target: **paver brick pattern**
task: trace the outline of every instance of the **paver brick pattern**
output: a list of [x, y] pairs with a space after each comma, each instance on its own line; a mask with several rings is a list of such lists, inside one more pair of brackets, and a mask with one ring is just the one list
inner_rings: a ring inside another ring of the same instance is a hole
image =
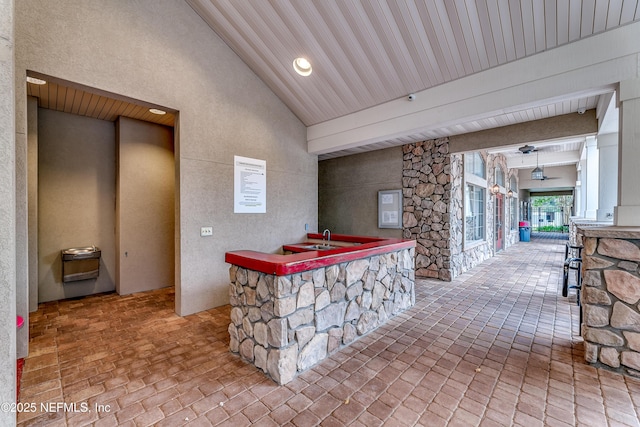
[[[231, 426], [498, 426], [640, 426], [640, 380], [587, 365], [584, 361], [575, 298], [560, 297], [563, 240], [533, 239], [530, 243], [521, 242], [450, 282], [417, 280], [415, 306], [302, 374], [286, 386], [279, 386], [228, 350], [229, 305], [181, 318], [173, 313], [174, 292], [172, 288], [124, 296], [113, 293], [42, 304], [30, 317], [30, 354], [25, 363], [20, 402], [36, 404], [38, 411], [18, 413], [19, 426], [148, 426], [210, 425]], [[77, 410], [40, 411], [39, 404], [50, 402], [76, 403]], [[90, 410], [82, 411], [83, 402]]]

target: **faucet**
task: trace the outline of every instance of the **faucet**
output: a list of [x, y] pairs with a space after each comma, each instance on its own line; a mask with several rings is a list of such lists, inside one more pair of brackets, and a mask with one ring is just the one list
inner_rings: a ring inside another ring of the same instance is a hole
[[[323, 238], [323, 244], [329, 246], [331, 238], [331, 233], [329, 229], [325, 229], [322, 234]], [[326, 237], [327, 239], [327, 243], [325, 244], [324, 241]]]

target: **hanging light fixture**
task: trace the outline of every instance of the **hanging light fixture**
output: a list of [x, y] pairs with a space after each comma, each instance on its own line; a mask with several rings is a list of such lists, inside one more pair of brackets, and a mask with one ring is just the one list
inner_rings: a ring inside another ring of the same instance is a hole
[[543, 169], [540, 168], [538, 164], [538, 154], [536, 151], [536, 168], [533, 169], [531, 173], [531, 179], [534, 180], [544, 180], [544, 173]]

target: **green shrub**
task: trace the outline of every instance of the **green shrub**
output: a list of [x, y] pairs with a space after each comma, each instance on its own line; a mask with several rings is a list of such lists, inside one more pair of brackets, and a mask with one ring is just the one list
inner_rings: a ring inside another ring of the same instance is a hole
[[541, 226], [537, 228], [538, 233], [539, 232], [565, 232], [565, 227], [561, 226], [557, 226], [550, 225], [546, 226]]

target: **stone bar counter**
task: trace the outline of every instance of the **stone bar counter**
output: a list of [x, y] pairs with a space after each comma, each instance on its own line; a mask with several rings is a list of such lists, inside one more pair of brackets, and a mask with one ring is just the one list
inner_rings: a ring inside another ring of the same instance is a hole
[[640, 377], [640, 227], [626, 227], [610, 226], [608, 227], [588, 227], [578, 228], [584, 246], [583, 253], [583, 277], [582, 286], [583, 320], [582, 329], [585, 346], [585, 358], [588, 363], [604, 366], [622, 373]]
[[230, 287], [231, 321], [229, 326], [230, 350], [257, 367], [279, 384], [286, 384], [302, 372], [386, 322], [390, 318], [415, 305], [414, 264], [415, 241], [343, 235], [333, 235], [328, 247], [319, 234], [309, 233], [306, 242], [282, 246], [284, 254], [270, 254], [247, 250], [227, 252], [225, 258], [230, 267]]

